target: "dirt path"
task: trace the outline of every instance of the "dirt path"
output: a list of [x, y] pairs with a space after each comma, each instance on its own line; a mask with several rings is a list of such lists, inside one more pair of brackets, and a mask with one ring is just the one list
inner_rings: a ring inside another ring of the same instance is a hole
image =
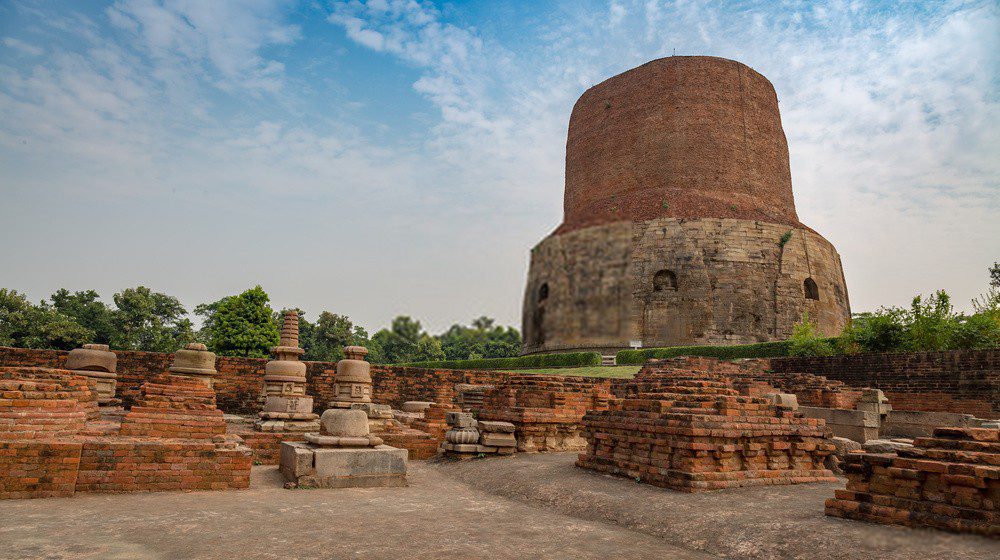
[[254, 559], [328, 559], [332, 558], [497, 559], [569, 558], [590, 559], [705, 559], [707, 555], [674, 547], [653, 536], [628, 530], [613, 524], [574, 518], [474, 489], [443, 474], [440, 468], [422, 462], [412, 463], [409, 488], [320, 490], [284, 490], [274, 467], [256, 467], [250, 491], [101, 495], [81, 495], [72, 498], [0, 501], [0, 558], [7, 559]]
[[597, 474], [574, 467], [575, 454], [554, 454], [518, 455], [510, 458], [438, 464], [441, 471], [476, 488], [550, 511], [585, 519], [615, 523], [625, 528], [660, 537], [667, 543], [730, 558], [778, 559], [912, 559], [981, 560], [1000, 557], [1000, 542], [973, 536], [877, 525], [825, 517], [822, 503], [844, 484], [832, 483], [731, 490], [710, 493], [688, 494], [661, 489], [619, 478]]

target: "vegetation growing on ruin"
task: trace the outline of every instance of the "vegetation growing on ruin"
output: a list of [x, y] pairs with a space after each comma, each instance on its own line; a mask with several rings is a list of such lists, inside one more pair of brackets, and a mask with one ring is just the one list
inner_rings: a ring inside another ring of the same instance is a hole
[[835, 342], [823, 337], [819, 336], [816, 325], [809, 318], [808, 313], [805, 313], [801, 321], [794, 326], [789, 347], [789, 355], [796, 356], [827, 356], [832, 355], [836, 352], [835, 347]]

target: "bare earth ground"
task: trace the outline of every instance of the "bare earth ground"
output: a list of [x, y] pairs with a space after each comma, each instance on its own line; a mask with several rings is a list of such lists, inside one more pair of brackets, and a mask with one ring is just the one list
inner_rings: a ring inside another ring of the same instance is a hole
[[519, 558], [691, 559], [700, 558], [914, 558], [983, 559], [1000, 557], [1000, 543], [976, 537], [842, 521], [822, 516], [822, 503], [840, 484], [750, 489], [696, 495], [677, 493], [573, 468], [574, 454], [549, 454], [442, 463], [412, 462], [409, 488], [325, 490], [283, 490], [274, 467], [255, 467], [252, 488], [245, 491], [76, 496], [72, 498], [0, 502], [0, 558], [184, 559], [189, 558], [279, 559], [312, 558]]

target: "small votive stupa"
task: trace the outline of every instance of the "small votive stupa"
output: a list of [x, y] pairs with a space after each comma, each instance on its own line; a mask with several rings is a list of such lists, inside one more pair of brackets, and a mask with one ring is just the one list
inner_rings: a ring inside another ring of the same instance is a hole
[[372, 379], [370, 373], [370, 364], [364, 359], [369, 350], [360, 346], [348, 346], [344, 348], [345, 358], [337, 362], [336, 373], [334, 379], [334, 399], [328, 403], [328, 408], [351, 408], [355, 404], [372, 402]]
[[298, 359], [305, 351], [299, 347], [298, 330], [298, 312], [294, 310], [285, 310], [279, 345], [271, 349], [276, 358], [265, 364], [264, 385], [264, 406], [255, 425], [257, 430], [268, 432], [314, 432], [320, 429], [319, 416], [313, 412], [313, 398], [306, 395], [306, 365]]

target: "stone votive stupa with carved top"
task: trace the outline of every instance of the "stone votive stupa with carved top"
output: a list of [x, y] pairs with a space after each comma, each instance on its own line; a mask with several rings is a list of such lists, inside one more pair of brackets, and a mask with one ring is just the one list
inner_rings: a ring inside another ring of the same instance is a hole
[[334, 399], [327, 405], [331, 408], [352, 408], [356, 403], [372, 403], [372, 380], [370, 372], [370, 364], [364, 359], [369, 350], [360, 346], [348, 346], [344, 348], [345, 358], [337, 362], [336, 373], [334, 379]]
[[320, 429], [319, 416], [313, 412], [313, 398], [306, 395], [306, 365], [298, 359], [305, 351], [299, 347], [298, 332], [298, 312], [294, 310], [285, 310], [279, 345], [271, 349], [276, 358], [266, 363], [264, 378], [264, 406], [259, 419], [255, 425], [257, 430], [268, 432], [314, 432]]

